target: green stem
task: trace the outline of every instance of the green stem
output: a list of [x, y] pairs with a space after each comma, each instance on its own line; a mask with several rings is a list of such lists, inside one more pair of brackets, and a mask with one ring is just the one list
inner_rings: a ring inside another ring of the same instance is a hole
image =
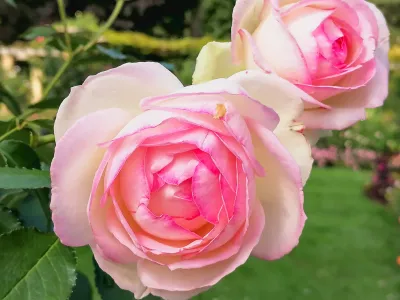
[[43, 93], [43, 95], [42, 99], [46, 99], [51, 90], [55, 85], [60, 78], [68, 68], [72, 62], [73, 59], [76, 54], [77, 51], [74, 51], [67, 59], [60, 68], [55, 75], [51, 81], [46, 87]]
[[37, 142], [36, 147], [42, 146], [50, 143], [54, 143], [55, 142], [55, 138], [54, 134], [49, 134], [47, 135], [39, 136]]
[[87, 51], [89, 49], [95, 44], [96, 44], [99, 39], [103, 34], [106, 30], [108, 30], [115, 21], [123, 7], [125, 0], [117, 0], [117, 2], [112, 13], [107, 21], [99, 30], [87, 44], [83, 47], [83, 51]]
[[25, 125], [26, 124], [21, 124], [23, 125], [17, 126], [4, 134], [0, 136], [0, 141], [2, 141], [15, 132], [16, 132], [22, 129]]
[[46, 87], [43, 94], [42, 100], [46, 98], [59, 79], [61, 77], [71, 64], [74, 58], [79, 54], [88, 50], [95, 44], [105, 31], [109, 29], [116, 19], [123, 7], [125, 0], [117, 0], [117, 2], [112, 13], [107, 21], [92, 38], [85, 46], [79, 47], [72, 52], [64, 63], [60, 68], [49, 84]]
[[72, 49], [70, 36], [68, 30], [67, 18], [66, 13], [64, 2], [63, 0], [57, 0], [60, 17], [64, 27], [64, 32], [65, 42], [67, 46], [69, 54], [70, 53], [72, 53]]

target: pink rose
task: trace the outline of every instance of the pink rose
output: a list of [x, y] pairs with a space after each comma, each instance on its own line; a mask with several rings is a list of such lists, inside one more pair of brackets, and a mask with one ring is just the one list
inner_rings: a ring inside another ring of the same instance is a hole
[[[199, 56], [194, 77], [195, 82], [203, 82], [213, 78], [226, 77], [239, 70], [258, 68], [268, 73], [273, 72], [295, 84], [314, 99], [305, 98], [305, 111], [301, 119], [308, 129], [343, 129], [365, 118], [365, 108], [381, 107], [388, 93], [388, 81], [389, 65], [388, 61], [389, 39], [389, 32], [383, 15], [374, 5], [362, 0], [301, 0], [297, 1], [259, 0], [237, 0], [233, 13], [233, 17], [231, 43], [211, 43], [204, 48]], [[231, 56], [235, 65], [229, 62]]]
[[[240, 83], [240, 73], [235, 80], [220, 79], [196, 86], [183, 87], [177, 78], [161, 65], [154, 63], [137, 63], [124, 65], [88, 78], [83, 85], [74, 88], [61, 105], [55, 122], [56, 149], [51, 168], [52, 186], [51, 206], [56, 233], [64, 244], [71, 246], [90, 245], [100, 267], [112, 276], [121, 288], [132, 291], [138, 299], [150, 293], [168, 299], [186, 299], [209, 288], [246, 261], [250, 254], [265, 259], [278, 259], [297, 245], [306, 219], [303, 209], [303, 183], [309, 175], [312, 162], [310, 147], [303, 136], [287, 125], [302, 112], [302, 101], [291, 92], [287, 82], [273, 75], [243, 73], [243, 87]], [[248, 90], [257, 89], [270, 95], [272, 100], [278, 100], [285, 109], [280, 117], [271, 109], [249, 96]], [[247, 80], [250, 76], [261, 76], [265, 84], [261, 87], [252, 87]]]

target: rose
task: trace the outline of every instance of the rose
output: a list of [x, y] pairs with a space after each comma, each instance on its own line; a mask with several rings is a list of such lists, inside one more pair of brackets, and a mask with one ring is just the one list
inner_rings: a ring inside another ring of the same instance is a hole
[[[250, 254], [266, 259], [278, 259], [296, 246], [306, 218], [303, 209], [302, 183], [308, 178], [312, 162], [310, 148], [303, 135], [289, 128], [289, 120], [297, 117], [302, 111], [302, 101], [291, 90], [291, 85], [277, 76], [264, 74], [256, 71], [238, 74], [234, 80], [221, 79], [197, 86], [183, 87], [176, 77], [157, 63], [135, 63], [122, 66], [88, 78], [83, 85], [73, 88], [60, 107], [55, 123], [56, 149], [51, 167], [52, 189], [51, 209], [55, 232], [64, 244], [75, 247], [90, 245], [100, 267], [112, 276], [119, 287], [132, 291], [138, 299], [150, 293], [169, 299], [186, 299], [210, 287], [247, 260]], [[244, 87], [254, 95], [267, 93], [282, 106], [274, 107], [280, 114], [280, 120], [274, 111], [251, 97]], [[256, 78], [264, 84], [260, 87], [251, 85]]]
[[[227, 77], [239, 70], [258, 68], [268, 73], [273, 72], [295, 84], [315, 99], [318, 103], [306, 98], [305, 111], [301, 119], [307, 128], [332, 129], [342, 129], [360, 120], [365, 118], [365, 109], [381, 106], [387, 96], [389, 64], [388, 65], [389, 33], [384, 17], [374, 5], [362, 0], [309, 0], [289, 1], [237, 0], [233, 14], [231, 43], [211, 43], [205, 46], [199, 56], [196, 71], [193, 77], [195, 83], [206, 81], [214, 78]], [[231, 55], [236, 64], [232, 64]]]

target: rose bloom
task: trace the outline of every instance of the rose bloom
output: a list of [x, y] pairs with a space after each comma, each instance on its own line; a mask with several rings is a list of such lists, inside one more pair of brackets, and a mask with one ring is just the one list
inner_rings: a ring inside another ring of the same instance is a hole
[[389, 32], [383, 15], [374, 5], [362, 0], [307, 0], [291, 1], [237, 0], [233, 13], [231, 43], [211, 43], [204, 47], [199, 56], [196, 71], [193, 78], [196, 83], [209, 80], [213, 78], [226, 77], [240, 70], [258, 68], [268, 73], [273, 72], [295, 84], [315, 100], [305, 98], [305, 112], [300, 119], [308, 129], [343, 129], [365, 118], [365, 108], [374, 108], [382, 105], [388, 94], [388, 83], [389, 65], [388, 61], [389, 39]]
[[[59, 109], [55, 124], [56, 147], [54, 159], [51, 166], [52, 192], [51, 206], [54, 229], [63, 244], [76, 247], [90, 245], [99, 266], [112, 277], [120, 287], [133, 292], [139, 299], [150, 293], [168, 299], [187, 299], [211, 287], [246, 261], [250, 254], [263, 259], [278, 259], [297, 245], [306, 219], [303, 209], [303, 184], [309, 175], [312, 163], [310, 147], [303, 135], [290, 125], [290, 121], [302, 113], [303, 104], [289, 83], [274, 75], [266, 75], [257, 71], [238, 74], [234, 80], [221, 79], [196, 86], [184, 87], [174, 75], [158, 63], [134, 63], [121, 66], [88, 78], [81, 86], [74, 87]], [[276, 112], [250, 96], [265, 92], [274, 100], [279, 100], [280, 106], [275, 106]], [[261, 87], [252, 86], [252, 80], [258, 78], [264, 83]]]

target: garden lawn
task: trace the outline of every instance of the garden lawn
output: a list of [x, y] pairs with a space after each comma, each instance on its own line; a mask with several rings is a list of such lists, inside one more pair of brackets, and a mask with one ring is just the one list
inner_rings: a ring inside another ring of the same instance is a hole
[[305, 209], [308, 219], [298, 246], [292, 253], [279, 261], [269, 262], [251, 258], [247, 263], [207, 292], [194, 298], [198, 300], [247, 300], [251, 299], [292, 300], [395, 300], [400, 299], [400, 267], [396, 265], [396, 258], [400, 253], [400, 226], [395, 215], [387, 209], [365, 198], [362, 193], [363, 186], [370, 178], [369, 173], [352, 171], [347, 169], [314, 169], [311, 178], [305, 188]]

